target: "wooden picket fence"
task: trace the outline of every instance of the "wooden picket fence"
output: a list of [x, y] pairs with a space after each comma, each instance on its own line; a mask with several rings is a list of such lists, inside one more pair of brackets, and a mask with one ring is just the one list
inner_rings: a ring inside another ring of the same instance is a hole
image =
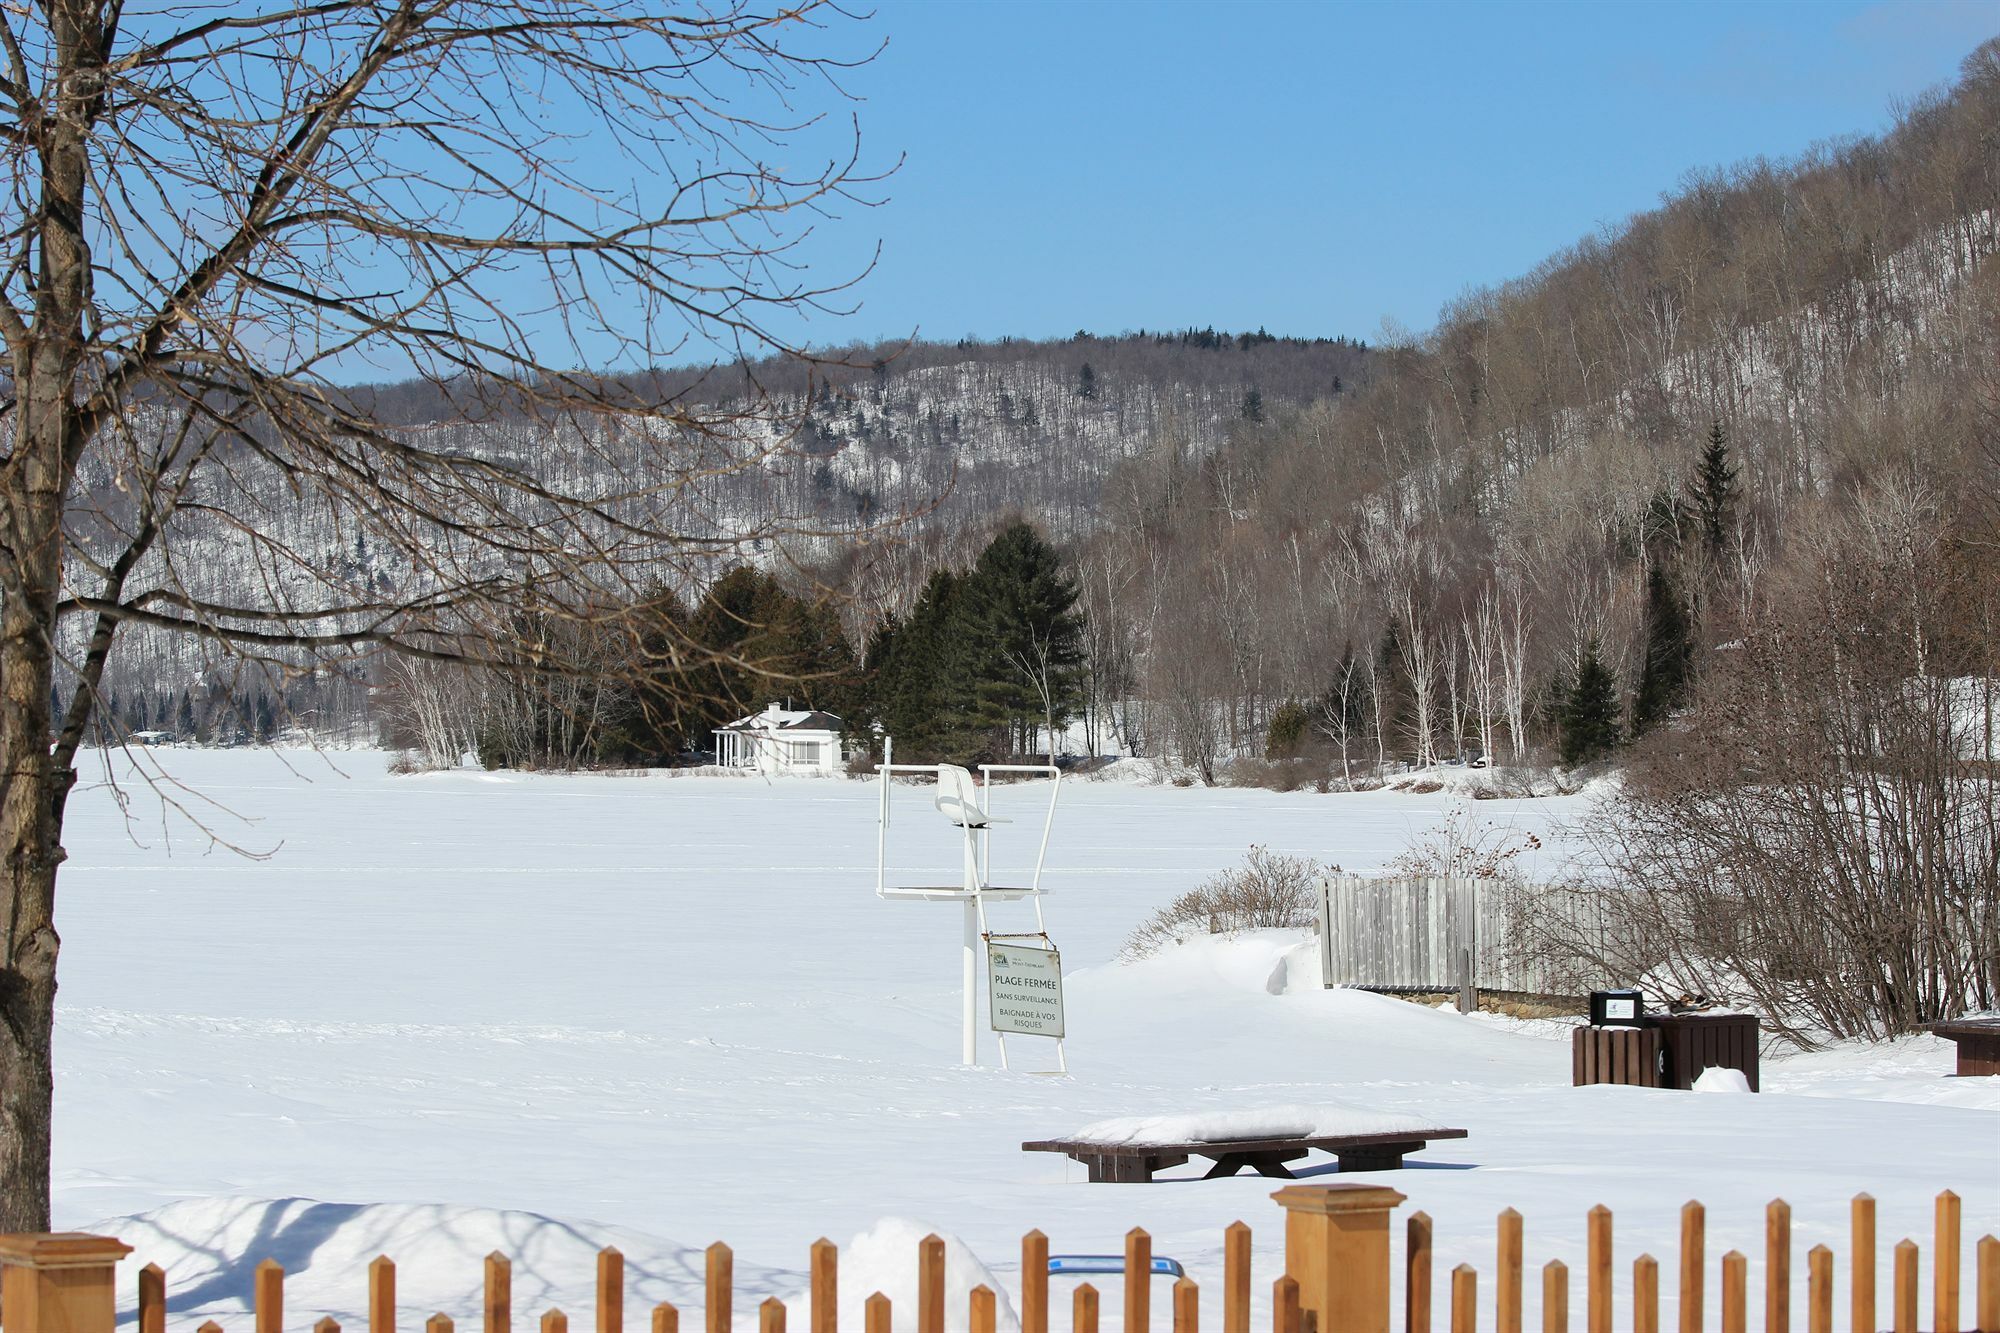
[[[1345, 1184], [1288, 1186], [1272, 1196], [1286, 1208], [1285, 1271], [1271, 1283], [1270, 1333], [1389, 1333], [1392, 1314], [1391, 1213], [1405, 1196], [1387, 1187]], [[1844, 1305], [1852, 1333], [2000, 1333], [2000, 1240], [1988, 1234], [1977, 1242], [1974, 1323], [1961, 1325], [1960, 1199], [1949, 1191], [1937, 1196], [1928, 1323], [1920, 1322], [1920, 1248], [1909, 1238], [1896, 1242], [1886, 1325], [1876, 1289], [1876, 1203], [1865, 1193], [1852, 1200], [1846, 1300], [1838, 1300], [1834, 1254], [1823, 1244], [1808, 1251], [1803, 1333], [1834, 1333], [1837, 1306]], [[131, 1248], [108, 1236], [0, 1235], [0, 1324], [7, 1333], [116, 1333], [115, 1265]], [[1718, 1320], [1711, 1325], [1704, 1209], [1692, 1201], [1680, 1211], [1678, 1333], [1749, 1333], [1749, 1257], [1734, 1250], [1720, 1257]], [[1589, 1211], [1580, 1331], [1660, 1333], [1660, 1262], [1646, 1254], [1633, 1260], [1630, 1311], [1613, 1310], [1613, 1214], [1602, 1205]], [[1524, 1333], [1524, 1225], [1520, 1212], [1500, 1213], [1490, 1326], [1481, 1324], [1481, 1280], [1471, 1264], [1450, 1271], [1444, 1300], [1449, 1333]], [[998, 1293], [983, 1285], [972, 1289], [964, 1309], [947, 1310], [945, 1242], [933, 1234], [916, 1247], [917, 1308], [899, 1313], [915, 1333], [998, 1333]], [[810, 1246], [808, 1291], [796, 1324], [784, 1301], [766, 1298], [755, 1309], [757, 1333], [840, 1333], [837, 1247], [822, 1239]], [[1436, 1241], [1432, 1220], [1422, 1211], [1407, 1217], [1401, 1269], [1404, 1333], [1433, 1333], [1437, 1306], [1433, 1269]], [[1765, 1216], [1763, 1330], [1792, 1333], [1791, 1209], [1781, 1200], [1770, 1203]], [[1220, 1333], [1252, 1333], [1251, 1229], [1239, 1221], [1225, 1229], [1218, 1310]], [[1125, 1238], [1118, 1322], [1124, 1333], [1150, 1333], [1155, 1327], [1151, 1237], [1135, 1228]], [[1048, 1238], [1037, 1229], [1023, 1237], [1017, 1307], [1022, 1333], [1051, 1333], [1057, 1326], [1051, 1300]], [[733, 1254], [720, 1242], [706, 1250], [702, 1312], [685, 1323], [689, 1333], [736, 1333]], [[626, 1333], [624, 1256], [614, 1248], [597, 1255], [594, 1333]], [[515, 1333], [511, 1261], [497, 1252], [486, 1257], [481, 1333]], [[284, 1333], [285, 1270], [268, 1259], [254, 1270], [251, 1317], [254, 1333]], [[386, 1255], [371, 1262], [367, 1275], [367, 1333], [397, 1333], [396, 1266]], [[1570, 1333], [1572, 1289], [1567, 1265], [1554, 1260], [1541, 1268], [1542, 1333]], [[136, 1333], [165, 1333], [168, 1299], [163, 1270], [148, 1263], [137, 1275]], [[1204, 1292], [1192, 1278], [1182, 1276], [1157, 1314], [1176, 1333], [1201, 1333]], [[1100, 1333], [1100, 1290], [1085, 1282], [1070, 1293], [1071, 1333]], [[862, 1333], [892, 1333], [892, 1302], [878, 1291], [866, 1298]], [[650, 1309], [650, 1333], [682, 1333], [683, 1314], [674, 1304], [661, 1302]], [[551, 1308], [533, 1320], [538, 1333], [570, 1333], [567, 1313]], [[441, 1312], [424, 1321], [424, 1333], [455, 1333], [453, 1320]], [[335, 1319], [320, 1318], [313, 1333], [341, 1333]], [[224, 1333], [212, 1320], [198, 1333]]]
[[[1835, 1255], [1827, 1245], [1814, 1245], [1806, 1254], [1807, 1289], [1802, 1325], [1807, 1333], [1835, 1333], [1837, 1313], [1844, 1308], [1850, 1333], [2000, 1333], [2000, 1240], [1989, 1234], [1977, 1242], [1973, 1325], [1961, 1322], [1961, 1199], [1949, 1190], [1935, 1199], [1929, 1322], [1921, 1322], [1920, 1247], [1906, 1237], [1893, 1247], [1893, 1290], [1878, 1293], [1876, 1201], [1865, 1193], [1852, 1199], [1846, 1298], [1838, 1290]], [[1681, 1208], [1678, 1266], [1678, 1333], [1747, 1332], [1752, 1326], [1747, 1301], [1751, 1258], [1732, 1249], [1720, 1259], [1719, 1322], [1710, 1325], [1705, 1207], [1692, 1201]], [[1587, 1244], [1582, 1327], [1589, 1333], [1660, 1333], [1660, 1263], [1648, 1253], [1633, 1259], [1629, 1318], [1619, 1319], [1613, 1305], [1613, 1216], [1602, 1204], [1587, 1215]], [[1773, 1200], [1765, 1212], [1763, 1327], [1766, 1333], [1789, 1333], [1794, 1326], [1792, 1212], [1785, 1200]], [[1492, 1300], [1494, 1333], [1523, 1333], [1524, 1219], [1511, 1207], [1499, 1214]], [[1405, 1254], [1406, 1329], [1411, 1333], [1433, 1333], [1433, 1229], [1430, 1217], [1419, 1211], [1407, 1219]], [[1476, 1333], [1481, 1327], [1479, 1274], [1471, 1264], [1458, 1264], [1449, 1275], [1447, 1327], [1451, 1333]], [[1541, 1269], [1543, 1333], [1569, 1333], [1572, 1282], [1566, 1264], [1552, 1260]]]

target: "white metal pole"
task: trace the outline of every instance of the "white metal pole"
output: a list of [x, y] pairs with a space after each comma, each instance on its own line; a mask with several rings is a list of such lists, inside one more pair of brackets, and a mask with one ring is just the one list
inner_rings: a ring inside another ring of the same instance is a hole
[[962, 885], [966, 894], [963, 903], [962, 980], [962, 1062], [967, 1065], [977, 1065], [976, 1020], [977, 948], [979, 940], [979, 890], [978, 831], [970, 822], [972, 816], [970, 811], [961, 813], [967, 822], [964, 827]]
[[962, 1062], [968, 1066], [977, 1064], [976, 1037], [976, 954], [978, 939], [976, 898], [967, 898], [964, 904], [962, 1041]]

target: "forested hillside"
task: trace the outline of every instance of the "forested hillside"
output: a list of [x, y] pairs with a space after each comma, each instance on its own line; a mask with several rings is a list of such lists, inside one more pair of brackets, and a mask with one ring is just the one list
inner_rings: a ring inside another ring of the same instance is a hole
[[[1513, 284], [1466, 294], [1420, 342], [1374, 349], [1364, 392], [1284, 410], [1206, 458], [1160, 447], [1125, 463], [1109, 487], [1099, 530], [1075, 552], [1089, 619], [1093, 677], [1107, 700], [1134, 698], [1128, 739], [1212, 773], [1215, 756], [1263, 746], [1271, 713], [1291, 699], [1345, 763], [1429, 759], [1474, 748], [1508, 759], [1560, 748], [1567, 721], [1600, 737], [1573, 760], [1655, 723], [1684, 701], [1690, 681], [1754, 626], [1835, 613], [1815, 589], [1883, 584], [1907, 592], [1874, 641], [1912, 675], [1995, 675], [2000, 596], [1995, 487], [2000, 467], [2000, 42], [1969, 57], [1957, 87], [1913, 104], [1885, 138], [1830, 145], [1792, 163], [1753, 162], [1688, 178], [1657, 209], [1580, 242]], [[1609, 673], [1613, 717], [1573, 688], [1593, 659]]]
[[[1136, 752], [1172, 757], [1212, 780], [1228, 755], [1311, 749], [1340, 773], [1479, 750], [1509, 761], [1537, 754], [1584, 762], [1674, 714], [1701, 673], [1763, 618], [1793, 614], [1816, 580], [1868, 572], [1913, 589], [1902, 632], [1933, 675], [1994, 675], [2000, 380], [2000, 44], [1971, 55], [1958, 85], [1908, 106], [1889, 135], [1690, 176], [1651, 211], [1586, 238], [1515, 282], [1462, 296], [1428, 335], [1391, 346], [1210, 331], [838, 349], [822, 364], [746, 370], [799, 429], [746, 442], [769, 461], [688, 503], [715, 541], [692, 559], [661, 560], [658, 592], [688, 610], [732, 562], [758, 564], [807, 601], [816, 582], [838, 593], [855, 698], [868, 698], [866, 644], [913, 609], [937, 570], [965, 571], [1004, 525], [1025, 517], [1062, 551], [1080, 595], [1081, 651], [1073, 703]], [[136, 635], [106, 679], [125, 723], [218, 734], [290, 706], [351, 719], [369, 708], [370, 665], [254, 687], [235, 721], [219, 721], [223, 688], [211, 664], [167, 659]], [[410, 575], [373, 561], [365, 516], [304, 511], [273, 495], [250, 499], [292, 545], [389, 587]], [[368, 389], [412, 429], [462, 435], [466, 451], [548, 449], [546, 422], [458, 419], [432, 386]], [[213, 578], [257, 577], [257, 562], [231, 556], [234, 529], [215, 522]], [[588, 449], [550, 449], [551, 465], [578, 466], [626, 446], [595, 440]], [[713, 375], [686, 380], [689, 394], [727, 395]]]

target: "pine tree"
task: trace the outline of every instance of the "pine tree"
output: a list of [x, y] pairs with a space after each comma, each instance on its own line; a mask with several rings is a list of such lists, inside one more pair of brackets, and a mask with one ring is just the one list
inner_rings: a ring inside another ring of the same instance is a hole
[[1004, 529], [981, 554], [966, 586], [966, 623], [974, 650], [975, 725], [1004, 728], [1016, 753], [1027, 750], [1037, 722], [1048, 728], [1052, 750], [1056, 725], [1068, 718], [1078, 699], [1078, 669], [1082, 661], [1082, 622], [1075, 610], [1079, 592], [1054, 549], [1026, 522], [1017, 522]]
[[1645, 662], [1633, 707], [1632, 730], [1635, 738], [1664, 720], [1685, 696], [1693, 673], [1692, 631], [1687, 612], [1666, 573], [1656, 564], [1650, 568], [1647, 581]]
[[1090, 364], [1086, 362], [1081, 367], [1079, 372], [1077, 393], [1080, 398], [1086, 400], [1094, 400], [1097, 396], [1097, 384], [1095, 372]]
[[1602, 660], [1600, 643], [1593, 638], [1578, 664], [1576, 681], [1570, 690], [1561, 717], [1561, 758], [1565, 767], [1577, 767], [1608, 755], [1621, 744], [1616, 679]]
[[1242, 418], [1253, 423], [1261, 423], [1266, 419], [1261, 392], [1254, 386], [1245, 391], [1242, 397], [1240, 411]]
[[897, 741], [899, 760], [967, 759], [975, 743], [967, 732], [971, 705], [970, 653], [963, 608], [965, 580], [948, 569], [934, 572], [906, 618], [893, 630], [871, 683], [871, 708], [886, 733]]
[[1726, 545], [1737, 494], [1736, 485], [1737, 469], [1730, 464], [1727, 437], [1718, 419], [1713, 423], [1698, 466], [1693, 488], [1696, 509], [1701, 523], [1704, 537], [1711, 552], [1720, 553]]
[[1273, 710], [1267, 726], [1265, 757], [1267, 761], [1281, 761], [1298, 757], [1305, 747], [1308, 738], [1310, 717], [1307, 706], [1295, 700], [1288, 700]]

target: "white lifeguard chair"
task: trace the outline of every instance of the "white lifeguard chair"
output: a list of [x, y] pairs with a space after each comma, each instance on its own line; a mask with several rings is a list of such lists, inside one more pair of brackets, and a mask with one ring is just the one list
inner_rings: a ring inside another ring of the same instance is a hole
[[[876, 767], [879, 780], [877, 894], [879, 898], [961, 902], [964, 915], [962, 962], [962, 1059], [969, 1066], [977, 1063], [977, 1022], [978, 954], [982, 940], [1041, 940], [1041, 946], [1052, 950], [1041, 905], [1043, 870], [1061, 786], [1062, 772], [1054, 765], [979, 765], [979, 780], [966, 767], [950, 764], [894, 764], [892, 738], [884, 738], [883, 762]], [[895, 774], [932, 776], [937, 783], [932, 805], [963, 833], [960, 879], [956, 885], [889, 883], [888, 858], [892, 781]], [[1041, 774], [1053, 779], [1032, 876], [1023, 884], [996, 885], [991, 882], [991, 833], [994, 826], [1014, 822], [991, 814], [992, 776], [996, 773]], [[1036, 926], [1032, 932], [996, 933], [989, 930], [986, 903], [1024, 900], [1033, 900]], [[997, 1032], [1003, 1069], [1007, 1067], [1006, 1033]], [[1057, 1039], [1058, 1070], [1067, 1072], [1062, 1038]]]

